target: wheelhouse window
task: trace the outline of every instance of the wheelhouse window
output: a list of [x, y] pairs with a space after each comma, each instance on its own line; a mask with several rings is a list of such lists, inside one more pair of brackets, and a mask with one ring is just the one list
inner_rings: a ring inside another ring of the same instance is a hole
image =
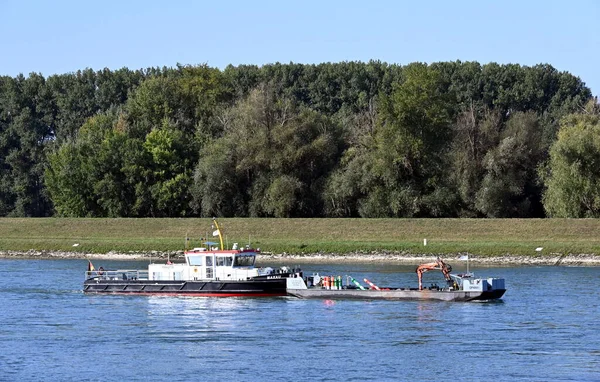
[[216, 259], [216, 265], [219, 266], [231, 266], [233, 263], [233, 258], [230, 256], [217, 256]]
[[193, 256], [189, 255], [188, 258], [189, 265], [194, 266], [202, 266], [202, 258], [205, 256]]
[[255, 255], [237, 255], [234, 260], [234, 266], [242, 267], [253, 266], [255, 261]]
[[206, 266], [208, 267], [212, 267], [213, 265], [213, 257], [211, 256], [206, 256]]

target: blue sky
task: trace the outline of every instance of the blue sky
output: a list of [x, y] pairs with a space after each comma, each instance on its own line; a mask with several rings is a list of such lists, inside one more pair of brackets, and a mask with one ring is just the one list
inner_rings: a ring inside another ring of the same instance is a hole
[[0, 75], [38, 72], [46, 76], [89, 68], [97, 70], [107, 67], [111, 69], [126, 67], [133, 69], [181, 64], [203, 64], [223, 68], [229, 64], [264, 64], [276, 62], [310, 63], [377, 60], [405, 65], [412, 62], [463, 61], [514, 63], [525, 65], [548, 63], [561, 71], [567, 71], [581, 78], [597, 96], [600, 92], [600, 1], [588, 0], [554, 1], [405, 1], [312, 1], [162, 1], [30, 1], [0, 0]]

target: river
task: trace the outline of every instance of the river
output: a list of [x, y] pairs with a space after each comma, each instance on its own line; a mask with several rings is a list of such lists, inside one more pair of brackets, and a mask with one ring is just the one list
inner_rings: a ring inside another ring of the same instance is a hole
[[[30, 260], [0, 259], [0, 380], [12, 381], [21, 380], [139, 381], [154, 380], [185, 381], [266, 381], [297, 380], [381, 381], [390, 380], [425, 381], [457, 380], [532, 381], [600, 381], [599, 267], [511, 267], [475, 269], [476, 275], [505, 277], [508, 290], [501, 302], [479, 303], [302, 300], [290, 298], [203, 298], [84, 295], [81, 291], [87, 260]], [[416, 286], [414, 267], [378, 263], [374, 264], [320, 264], [301, 266], [306, 274], [318, 271], [328, 275], [351, 275], [360, 280], [364, 277], [382, 286]], [[144, 268], [147, 262], [96, 261], [95, 265], [110, 268]], [[425, 284], [444, 281], [440, 274], [425, 273]], [[460, 271], [464, 264], [453, 262], [455, 271]]]

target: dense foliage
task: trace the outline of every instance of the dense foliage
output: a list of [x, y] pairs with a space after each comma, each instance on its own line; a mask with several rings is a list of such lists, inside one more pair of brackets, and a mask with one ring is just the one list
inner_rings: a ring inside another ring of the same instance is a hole
[[544, 194], [544, 206], [549, 216], [557, 217], [600, 217], [600, 109], [595, 102], [589, 102], [583, 113], [565, 117], [562, 121], [557, 141], [553, 144], [550, 150], [550, 160], [546, 169], [547, 173], [543, 174], [547, 188]]
[[203, 65], [141, 70], [87, 70], [46, 78], [33, 72], [29, 77], [0, 77], [0, 216], [22, 216], [154, 217], [215, 216], [300, 217], [496, 217], [598, 216], [600, 212], [598, 157], [598, 105], [580, 79], [547, 65], [527, 66], [450, 62], [398, 66], [374, 61], [367, 63], [283, 64], [229, 67], [221, 70]]

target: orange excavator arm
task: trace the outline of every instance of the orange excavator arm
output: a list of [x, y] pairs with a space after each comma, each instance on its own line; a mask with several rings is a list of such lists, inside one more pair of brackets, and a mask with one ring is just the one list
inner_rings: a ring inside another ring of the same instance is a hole
[[436, 262], [422, 264], [417, 267], [416, 271], [418, 278], [419, 286], [419, 290], [423, 290], [422, 281], [422, 274], [428, 271], [435, 270], [440, 270], [443, 274], [446, 280], [451, 280], [450, 273], [452, 271], [452, 267], [444, 262], [441, 258], [437, 258]]

